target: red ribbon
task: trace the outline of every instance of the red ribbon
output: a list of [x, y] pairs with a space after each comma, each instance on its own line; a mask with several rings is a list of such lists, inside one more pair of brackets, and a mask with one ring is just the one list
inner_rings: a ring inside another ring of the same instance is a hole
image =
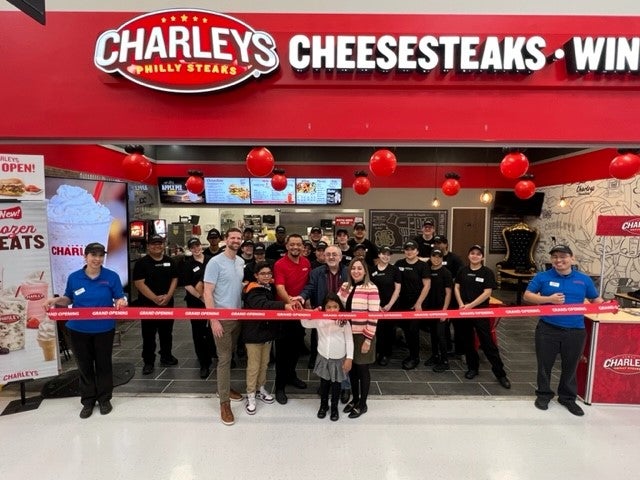
[[598, 304], [575, 304], [503, 307], [493, 308], [481, 308], [465, 310], [380, 312], [342, 312], [328, 313], [316, 310], [261, 310], [162, 308], [127, 307], [122, 309], [108, 308], [60, 308], [48, 310], [49, 319], [60, 321], [75, 320], [110, 319], [130, 320], [163, 319], [177, 320], [198, 319], [245, 320], [356, 319], [375, 319], [382, 320], [389, 319], [402, 320], [423, 319], [500, 318], [541, 316], [576, 315], [607, 313], [617, 313], [619, 306], [616, 300]]

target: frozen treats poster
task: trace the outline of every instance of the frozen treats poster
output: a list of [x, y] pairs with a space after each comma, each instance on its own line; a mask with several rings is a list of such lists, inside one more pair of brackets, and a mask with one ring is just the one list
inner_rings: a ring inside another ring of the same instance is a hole
[[47, 227], [46, 207], [44, 202], [18, 202], [0, 203], [0, 384], [5, 384], [10, 382], [54, 376], [58, 374], [58, 346], [55, 322], [49, 320], [42, 306], [45, 299], [51, 295], [51, 281]]

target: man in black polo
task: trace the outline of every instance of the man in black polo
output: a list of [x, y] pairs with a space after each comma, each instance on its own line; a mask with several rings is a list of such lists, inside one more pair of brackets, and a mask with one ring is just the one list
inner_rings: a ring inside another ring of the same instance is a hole
[[209, 245], [203, 252], [207, 261], [223, 252], [225, 247], [220, 248], [221, 235], [219, 229], [213, 228], [208, 231], [207, 238]]
[[286, 255], [287, 251], [286, 246], [286, 230], [284, 226], [280, 225], [275, 228], [276, 241], [267, 247], [265, 256], [267, 260], [271, 260], [275, 262]]
[[348, 243], [351, 248], [351, 250], [355, 252], [355, 247], [359, 245], [365, 248], [365, 260], [370, 271], [372, 270], [378, 257], [378, 249], [375, 244], [366, 238], [366, 228], [364, 222], [356, 222], [354, 225], [353, 234], [353, 238], [350, 239]]
[[431, 251], [434, 246], [434, 242], [435, 230], [434, 223], [432, 219], [428, 219], [424, 221], [421, 235], [416, 236], [414, 240], [418, 246], [418, 257], [425, 261], [429, 260]]

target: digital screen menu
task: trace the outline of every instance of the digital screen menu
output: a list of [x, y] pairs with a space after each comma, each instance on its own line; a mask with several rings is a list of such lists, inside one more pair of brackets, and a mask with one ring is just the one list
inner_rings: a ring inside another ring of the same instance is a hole
[[205, 193], [199, 194], [193, 194], [186, 189], [185, 183], [188, 177], [158, 177], [158, 184], [160, 203], [205, 203]]
[[211, 204], [243, 204], [247, 205], [251, 203], [251, 199], [250, 178], [223, 178], [205, 177], [205, 193], [206, 203]]
[[270, 178], [250, 178], [251, 194], [251, 203], [255, 205], [258, 204], [269, 204], [273, 205], [284, 204], [295, 204], [295, 179], [289, 178], [285, 189], [281, 191], [277, 191], [273, 189]]
[[328, 179], [312, 178], [306, 179], [302, 178], [298, 178], [295, 185], [296, 197], [296, 204], [301, 205], [340, 205], [342, 201], [342, 180], [339, 178]]

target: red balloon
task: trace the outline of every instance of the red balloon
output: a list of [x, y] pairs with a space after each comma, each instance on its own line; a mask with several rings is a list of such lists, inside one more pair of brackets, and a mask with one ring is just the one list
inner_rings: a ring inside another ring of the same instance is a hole
[[186, 188], [190, 193], [198, 195], [204, 191], [205, 186], [203, 177], [195, 175], [191, 175], [185, 183]]
[[269, 175], [272, 173], [274, 166], [274, 157], [268, 149], [263, 147], [256, 147], [251, 150], [247, 156], [246, 161], [246, 165], [249, 172], [253, 175], [259, 177], [264, 177]]
[[371, 186], [370, 180], [365, 176], [357, 176], [353, 183], [353, 190], [359, 195], [365, 195], [370, 190]]
[[386, 149], [376, 150], [370, 159], [369, 168], [374, 175], [384, 177], [392, 175], [396, 171], [397, 161], [396, 156], [390, 151]]
[[125, 156], [122, 163], [122, 167], [125, 177], [134, 181], [142, 182], [149, 178], [152, 172], [152, 164], [143, 154], [136, 153]]
[[444, 194], [448, 196], [454, 196], [461, 190], [461, 186], [458, 180], [454, 178], [447, 178], [443, 183], [441, 189]]
[[640, 156], [632, 153], [625, 153], [615, 157], [610, 164], [609, 171], [612, 176], [617, 179], [628, 179], [633, 177], [640, 172]]
[[517, 152], [506, 154], [500, 165], [500, 170], [503, 176], [507, 178], [514, 179], [519, 178], [527, 172], [529, 166], [529, 162], [527, 158], [524, 154]]
[[285, 175], [283, 174], [277, 173], [272, 177], [271, 182], [272, 188], [277, 191], [283, 191], [287, 186], [287, 179]]
[[529, 199], [535, 194], [536, 188], [535, 184], [530, 180], [521, 180], [517, 182], [514, 188], [515, 195], [519, 198], [523, 200]]

